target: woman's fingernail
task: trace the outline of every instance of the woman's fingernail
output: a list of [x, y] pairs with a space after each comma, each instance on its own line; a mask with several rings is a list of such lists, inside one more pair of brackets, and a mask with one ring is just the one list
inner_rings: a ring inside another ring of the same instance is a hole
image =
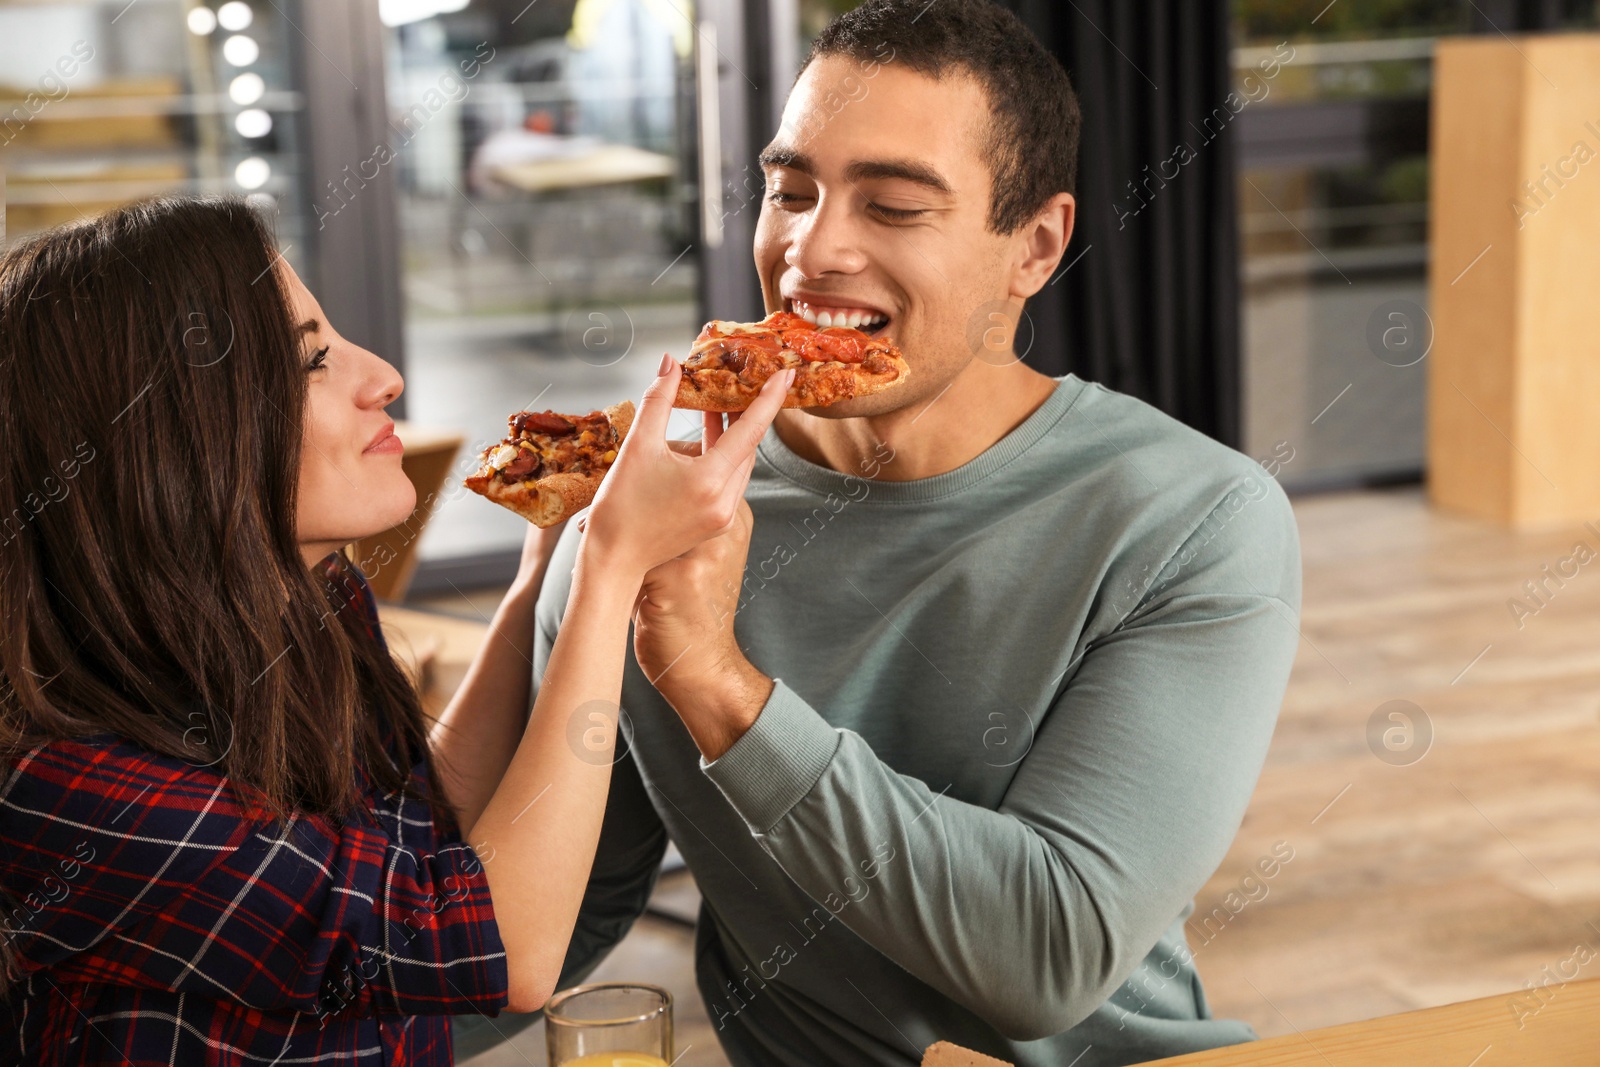
[[658, 376], [665, 376], [671, 368], [674, 362], [672, 357], [669, 353], [664, 355], [658, 371]]

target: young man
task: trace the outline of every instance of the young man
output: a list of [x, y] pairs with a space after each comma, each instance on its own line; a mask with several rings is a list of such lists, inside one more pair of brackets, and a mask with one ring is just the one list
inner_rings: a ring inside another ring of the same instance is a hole
[[[883, 319], [914, 370], [904, 388], [814, 411], [786, 411], [762, 445], [743, 516], [724, 537], [652, 573], [640, 604], [622, 704], [628, 753], [615, 768], [605, 828], [563, 983], [581, 978], [642, 912], [669, 835], [704, 893], [697, 943], [698, 985], [734, 1065], [915, 1064], [931, 1042], [944, 1038], [1028, 1067], [1123, 1064], [1251, 1039], [1246, 1024], [1211, 1019], [1183, 932], [1193, 896], [1222, 860], [1253, 792], [1297, 645], [1298, 543], [1289, 503], [1261, 466], [1133, 400], [1070, 376], [1053, 380], [1024, 366], [1010, 347], [1024, 300], [1049, 284], [1071, 235], [1078, 110], [1064, 72], [1015, 18], [985, 0], [875, 0], [836, 21], [820, 38], [788, 102], [783, 130], [762, 155], [768, 185], [754, 251], [768, 305], [844, 322]], [[539, 672], [567, 598], [551, 580], [540, 604]], [[559, 575], [575, 549], [571, 531], [551, 571]]]

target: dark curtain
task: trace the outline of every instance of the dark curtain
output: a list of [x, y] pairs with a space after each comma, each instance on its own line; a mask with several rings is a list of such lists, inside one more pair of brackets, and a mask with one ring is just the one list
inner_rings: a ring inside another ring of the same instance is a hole
[[[1072, 79], [1083, 113], [1076, 229], [1055, 281], [1028, 304], [1035, 334], [1026, 362], [1049, 374], [1069, 372], [1139, 398], [1232, 447], [1240, 445], [1240, 347], [1237, 218], [1234, 175], [1234, 144], [1228, 4], [1217, 0], [1006, 0], [1060, 60]], [[1028, 344], [1025, 324], [1017, 343]]]
[[1535, 32], [1557, 30], [1571, 23], [1592, 20], [1594, 0], [1477, 0], [1472, 9], [1473, 30], [1480, 33], [1507, 32]]

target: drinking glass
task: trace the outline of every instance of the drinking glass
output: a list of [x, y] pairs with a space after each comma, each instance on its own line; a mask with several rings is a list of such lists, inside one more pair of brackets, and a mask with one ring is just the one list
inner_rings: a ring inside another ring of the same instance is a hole
[[599, 983], [575, 987], [557, 994], [547, 1005], [545, 1013], [549, 1067], [670, 1067], [673, 1051], [671, 994], [664, 989], [640, 983]]

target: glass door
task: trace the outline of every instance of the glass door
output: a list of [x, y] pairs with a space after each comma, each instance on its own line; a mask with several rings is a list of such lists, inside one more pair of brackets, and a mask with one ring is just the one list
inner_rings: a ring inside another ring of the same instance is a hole
[[[583, 412], [642, 393], [665, 351], [684, 357], [701, 324], [695, 25], [688, 0], [384, 0], [390, 126], [396, 148], [409, 421], [467, 435], [460, 468], [484, 445], [504, 435], [507, 414], [525, 408]], [[503, 569], [522, 543], [525, 521], [454, 487], [453, 479], [423, 537], [418, 591], [443, 584], [430, 573], [472, 583], [471, 565]], [[675, 429], [693, 430], [693, 420], [682, 414]]]
[[1432, 333], [1427, 311], [1429, 147], [1428, 126], [1434, 44], [1439, 36], [1585, 28], [1596, 25], [1595, 0], [1528, 5], [1468, 0], [1398, 0], [1390, 4], [1285, 5], [1272, 0], [1233, 0], [1235, 89], [1247, 102], [1238, 123], [1245, 450], [1250, 455], [1294, 454], [1281, 479], [1293, 489], [1415, 479], [1424, 468], [1426, 351]]
[[12, 239], [142, 197], [170, 193], [245, 195], [276, 214], [280, 239], [295, 266], [306, 247], [298, 128], [304, 101], [292, 83], [292, 27], [276, 5], [231, 1], [209, 5], [186, 0], [87, 0], [80, 2], [22, 3], [0, 0], [0, 160], [7, 173], [5, 235]]

